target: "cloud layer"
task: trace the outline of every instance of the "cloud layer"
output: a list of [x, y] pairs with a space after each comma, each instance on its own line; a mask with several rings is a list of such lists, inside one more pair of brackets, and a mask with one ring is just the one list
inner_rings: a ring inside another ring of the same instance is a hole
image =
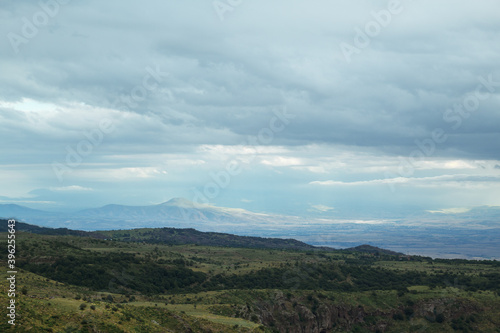
[[500, 3], [490, 0], [479, 3], [417, 1], [363, 1], [354, 3], [347, 1], [244, 1], [223, 12], [211, 2], [198, 3], [165, 1], [46, 1], [5, 1], [0, 12], [0, 72], [0, 177], [3, 201], [39, 200], [40, 206], [82, 207], [109, 203], [140, 204], [158, 203], [177, 196], [200, 197], [220, 205], [296, 214], [322, 213], [332, 215], [364, 209], [400, 212], [406, 209], [437, 210], [480, 205], [498, 205], [500, 168], [498, 144], [500, 137], [500, 71], [497, 64], [500, 54]]

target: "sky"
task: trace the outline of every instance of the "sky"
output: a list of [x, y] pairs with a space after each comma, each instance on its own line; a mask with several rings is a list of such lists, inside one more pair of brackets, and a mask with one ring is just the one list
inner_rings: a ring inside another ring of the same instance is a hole
[[203, 1], [57, 0], [27, 1], [3, 0], [0, 9], [0, 203], [14, 203], [38, 209], [66, 211], [113, 204], [152, 205], [180, 196], [196, 202], [255, 211], [303, 216], [398, 217], [423, 211], [463, 213], [476, 206], [500, 206], [500, 3], [496, 1], [359, 1], [237, 0]]

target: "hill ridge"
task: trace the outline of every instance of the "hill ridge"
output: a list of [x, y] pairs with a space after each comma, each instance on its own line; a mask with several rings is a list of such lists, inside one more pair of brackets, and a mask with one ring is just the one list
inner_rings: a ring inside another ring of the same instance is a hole
[[[16, 222], [16, 230], [37, 234], [48, 235], [66, 235], [82, 237], [88, 237], [100, 239], [110, 239], [128, 242], [141, 242], [162, 244], [181, 245], [193, 244], [207, 246], [215, 246], [241, 248], [282, 249], [309, 251], [336, 251], [336, 249], [323, 246], [319, 247], [308, 244], [292, 238], [280, 238], [233, 235], [235, 234], [216, 232], [205, 232], [197, 230], [193, 228], [173, 228], [169, 227], [159, 228], [145, 228], [101, 231], [90, 231], [74, 230], [66, 228], [52, 228], [39, 226], [22, 222]], [[399, 254], [395, 252], [374, 247], [367, 245], [362, 245], [355, 248], [345, 249], [352, 251], [369, 252], [366, 246], [377, 250], [377, 252], [385, 254]], [[0, 232], [7, 232], [7, 220], [0, 219]]]

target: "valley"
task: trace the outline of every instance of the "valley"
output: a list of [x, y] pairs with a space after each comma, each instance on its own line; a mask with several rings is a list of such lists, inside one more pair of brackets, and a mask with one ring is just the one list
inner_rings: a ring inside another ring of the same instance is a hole
[[[347, 248], [356, 246], [364, 243], [408, 254], [429, 256], [434, 258], [481, 259], [491, 260], [500, 258], [500, 249], [498, 245], [500, 237], [499, 210], [495, 207], [481, 207], [459, 214], [447, 214], [423, 212], [405, 217], [386, 216], [381, 219], [359, 213], [337, 213], [332, 216], [305, 217], [258, 213], [240, 209], [195, 204], [185, 199], [175, 198], [158, 205], [140, 206], [110, 205], [68, 213], [42, 211], [16, 205], [0, 205], [0, 217], [17, 219], [24, 222], [47, 227], [76, 229], [90, 231], [115, 229], [118, 224], [121, 229], [154, 228], [193, 228], [200, 231], [226, 233], [242, 236], [250, 236], [270, 238], [295, 239], [312, 245], [336, 248]], [[357, 217], [347, 219], [349, 214]]]

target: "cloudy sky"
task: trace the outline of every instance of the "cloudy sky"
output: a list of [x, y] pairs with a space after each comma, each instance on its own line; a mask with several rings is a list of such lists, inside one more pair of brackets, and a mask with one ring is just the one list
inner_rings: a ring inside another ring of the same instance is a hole
[[500, 3], [496, 1], [359, 1], [237, 0], [203, 1], [55, 0], [27, 1], [2, 0], [0, 11], [0, 203], [16, 203], [39, 209], [68, 210], [113, 204], [152, 205], [177, 197], [215, 205], [286, 214], [356, 217], [363, 212], [378, 216], [399, 216], [424, 210], [457, 212], [484, 205], [500, 206]]

